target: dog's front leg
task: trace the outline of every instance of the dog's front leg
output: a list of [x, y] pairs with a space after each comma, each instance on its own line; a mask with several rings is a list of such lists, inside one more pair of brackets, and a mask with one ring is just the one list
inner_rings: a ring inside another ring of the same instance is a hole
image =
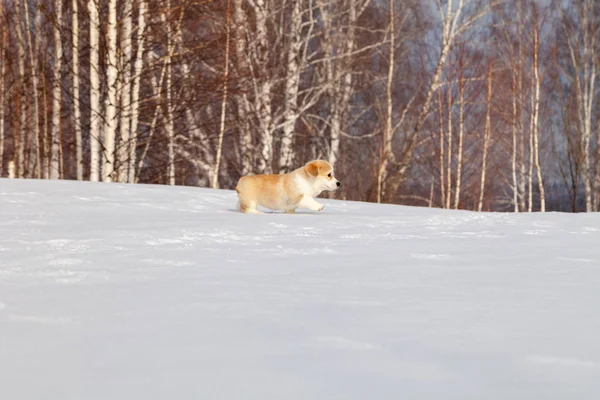
[[304, 195], [298, 204], [299, 209], [300, 208], [305, 208], [314, 211], [319, 211], [323, 210], [324, 206], [316, 201], [313, 197], [306, 195]]

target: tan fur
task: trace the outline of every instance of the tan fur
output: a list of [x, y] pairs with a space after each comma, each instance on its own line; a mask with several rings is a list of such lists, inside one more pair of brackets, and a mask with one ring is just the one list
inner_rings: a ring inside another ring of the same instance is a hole
[[287, 174], [246, 176], [241, 178], [238, 183], [236, 189], [239, 199], [238, 207], [241, 212], [248, 213], [260, 213], [257, 209], [258, 205], [274, 210], [282, 210], [288, 213], [293, 213], [298, 208], [307, 208], [314, 211], [321, 211], [323, 206], [315, 201], [314, 197], [318, 195], [324, 190], [336, 190], [340, 183], [333, 175], [333, 169], [328, 162], [320, 160], [315, 160]]

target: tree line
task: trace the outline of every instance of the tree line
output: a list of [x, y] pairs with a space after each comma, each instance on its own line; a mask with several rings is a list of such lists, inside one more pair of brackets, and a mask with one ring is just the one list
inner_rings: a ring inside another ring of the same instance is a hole
[[596, 80], [600, 66], [600, 4], [592, 0], [44, 0], [0, 0], [0, 176], [5, 177], [183, 185], [233, 188], [241, 175], [260, 173], [284, 173], [314, 158], [329, 160], [344, 183], [336, 198], [459, 209], [511, 211], [600, 211], [600, 93]]

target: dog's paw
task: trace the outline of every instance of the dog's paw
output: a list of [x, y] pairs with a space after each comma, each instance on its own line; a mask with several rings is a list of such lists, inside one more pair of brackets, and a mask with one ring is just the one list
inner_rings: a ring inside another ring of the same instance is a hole
[[320, 206], [317, 210], [318, 212], [319, 210], [319, 212], [323, 210], [325, 206], [324, 205], [320, 205]]

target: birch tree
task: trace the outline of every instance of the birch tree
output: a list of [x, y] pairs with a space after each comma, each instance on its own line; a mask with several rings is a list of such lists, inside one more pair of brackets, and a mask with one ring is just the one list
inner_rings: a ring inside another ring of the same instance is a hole
[[447, 195], [445, 207], [446, 209], [450, 209], [452, 194], [452, 157], [453, 153], [452, 142], [452, 135], [453, 137], [452, 128], [453, 98], [452, 85], [449, 83], [447, 92], [448, 110], [448, 126], [447, 130], [448, 144], [447, 170], [446, 177], [447, 175]]
[[446, 170], [444, 165], [445, 155], [445, 144], [444, 121], [444, 114], [443, 99], [442, 90], [438, 90], [438, 103], [439, 125], [439, 155], [440, 189], [440, 204], [443, 209], [446, 202], [445, 181], [445, 174]]
[[[4, 144], [5, 128], [4, 122], [5, 114], [5, 85], [6, 63], [5, 59], [7, 39], [7, 31], [3, 25], [0, 29], [1, 41], [2, 44], [0, 48], [0, 177], [3, 177]], [[3, 15], [3, 3], [0, 2], [0, 15]]]
[[387, 154], [388, 158], [386, 162], [390, 167], [386, 171], [383, 180], [385, 184], [384, 194], [388, 202], [392, 199], [405, 176], [406, 172], [412, 161], [412, 155], [419, 141], [419, 135], [430, 113], [431, 103], [433, 96], [439, 88], [441, 76], [450, 50], [455, 41], [481, 18], [488, 13], [491, 6], [481, 5], [473, 8], [476, 2], [472, 0], [448, 0], [445, 5], [438, 1], [438, 10], [441, 22], [441, 40], [439, 52], [435, 64], [435, 69], [425, 91], [423, 103], [412, 127], [404, 137], [401, 148]]
[[61, 142], [60, 135], [61, 101], [62, 90], [61, 85], [62, 59], [63, 55], [62, 46], [61, 30], [62, 20], [62, 0], [55, 0], [54, 6], [55, 8], [56, 21], [54, 25], [54, 59], [55, 63], [53, 73], [52, 119], [51, 142], [50, 178], [51, 179], [58, 179], [61, 177], [60, 170], [60, 150]]
[[81, 127], [81, 115], [79, 101], [80, 101], [79, 78], [79, 45], [78, 0], [72, 0], [72, 66], [73, 88], [73, 106], [74, 126], [76, 141], [76, 168], [77, 180], [83, 180], [83, 145]]
[[259, 137], [259, 146], [260, 152], [258, 160], [258, 172], [263, 173], [272, 173], [273, 147], [272, 112], [272, 88], [273, 82], [269, 76], [264, 76], [263, 72], [268, 71], [269, 65], [269, 43], [267, 34], [268, 30], [267, 25], [269, 21], [269, 10], [265, 0], [249, 0], [250, 5], [254, 14], [255, 22], [255, 33], [254, 44], [251, 50], [253, 59], [255, 60], [255, 69], [253, 78], [255, 90], [255, 96], [254, 107], [257, 112]]
[[132, 87], [131, 116], [131, 136], [128, 147], [127, 166], [127, 183], [135, 183], [135, 178], [136, 152], [139, 121], [141, 76], [143, 67], [143, 57], [145, 45], [146, 29], [147, 0], [140, 0], [139, 3], [137, 27], [136, 53], [134, 65], [134, 73]]
[[286, 57], [286, 74], [284, 94], [284, 123], [280, 146], [279, 167], [279, 173], [289, 172], [293, 167], [294, 153], [292, 144], [295, 125], [298, 115], [298, 95], [300, 79], [300, 65], [302, 42], [302, 6], [305, 2], [301, 0], [292, 1], [292, 9], [289, 26], [288, 39], [289, 42]]
[[222, 154], [223, 136], [224, 138], [225, 129], [226, 109], [228, 97], [229, 60], [230, 44], [230, 34], [231, 0], [227, 0], [226, 19], [226, 27], [225, 58], [223, 72], [223, 92], [221, 104], [221, 110], [220, 125], [215, 164], [211, 185], [212, 188], [218, 188], [218, 181], [219, 171]]
[[17, 160], [16, 165], [16, 178], [25, 178], [25, 148], [26, 132], [27, 128], [26, 123], [26, 100], [22, 98], [26, 94], [25, 86], [25, 52], [24, 47], [25, 43], [23, 33], [21, 9], [21, 4], [17, 2], [15, 9], [17, 43], [18, 51], [18, 71], [20, 86], [21, 89], [19, 94], [20, 104], [19, 115], [20, 119], [19, 124], [19, 131], [16, 149], [16, 156]]
[[487, 157], [491, 133], [491, 119], [490, 119], [492, 103], [492, 64], [490, 63], [488, 70], [486, 101], [486, 115], [483, 142], [483, 151], [481, 172], [480, 187], [478, 206], [478, 210], [480, 213], [483, 209], [483, 204], [486, 179]]
[[[34, 143], [32, 147], [36, 151], [31, 153], [36, 155], [34, 157], [30, 157], [29, 169], [31, 177], [33, 175], [34, 163], [37, 170], [35, 175], [37, 178], [41, 178], [42, 164], [40, 148], [39, 109], [38, 90], [38, 71], [37, 48], [37, 42], [35, 45], [32, 38], [32, 28], [30, 23], [29, 6], [27, 1], [23, 0], [22, 2], [25, 13], [26, 28], [29, 53], [32, 82], [33, 114], [32, 122], [33, 128], [33, 137]], [[40, 13], [39, 8], [36, 11], [35, 21], [38, 19]], [[37, 35], [42, 34], [37, 28], [36, 31]]]
[[108, 10], [109, 14], [107, 26], [107, 34], [108, 38], [106, 75], [107, 81], [107, 95], [105, 105], [105, 110], [106, 116], [104, 122], [104, 161], [102, 170], [103, 182], [112, 182], [114, 177], [115, 167], [115, 144], [117, 132], [117, 98], [118, 94], [117, 81], [118, 76], [117, 61], [117, 35], [118, 31], [117, 20], [117, 0], [108, 0]]
[[540, 80], [541, 82], [539, 67], [539, 34], [537, 13], [534, 9], [533, 40], [533, 84], [532, 103], [533, 107], [532, 116], [532, 130], [535, 165], [537, 173], [538, 187], [540, 199], [540, 211], [545, 212], [545, 193], [539, 154], [539, 117], [540, 95]]
[[100, 114], [100, 74], [99, 51], [100, 19], [99, 21], [98, 6], [95, 0], [88, 0], [87, 6], [90, 22], [90, 120], [90, 181], [95, 182], [100, 180], [101, 145], [100, 140], [101, 119]]
[[455, 188], [454, 209], [459, 209], [461, 185], [463, 165], [464, 127], [464, 107], [465, 103], [464, 98], [465, 81], [464, 76], [465, 69], [464, 56], [464, 46], [462, 46], [459, 61], [459, 78], [458, 82], [459, 100], [459, 122], [458, 143], [457, 164], [456, 181]]
[[170, 23], [167, 17], [167, 12], [171, 12], [171, 4], [170, 0], [167, 0], [166, 9], [162, 11], [161, 17], [162, 21], [166, 28], [166, 39], [167, 57], [165, 61], [167, 70], [166, 71], [166, 86], [165, 90], [166, 98], [166, 121], [165, 128], [168, 140], [168, 152], [167, 175], [167, 181], [169, 185], [175, 185], [175, 162], [174, 139], [174, 131], [173, 108], [172, 96], [173, 84], [172, 76], [173, 74], [172, 65], [174, 49], [173, 40], [173, 36]]
[[[326, 81], [329, 87], [328, 95], [330, 104], [329, 118], [330, 132], [328, 160], [334, 167], [339, 157], [340, 142], [347, 118], [349, 105], [352, 93], [353, 77], [351, 62], [351, 56], [355, 50], [355, 32], [357, 19], [364, 10], [369, 1], [360, 3], [356, 0], [338, 1], [341, 9], [337, 11], [337, 16], [342, 19], [341, 25], [346, 27], [340, 31], [333, 22], [333, 14], [329, 5], [322, 1], [320, 3], [320, 9], [324, 26], [325, 55]], [[341, 57], [336, 57], [337, 52], [341, 53]]]
[[128, 181], [129, 176], [131, 147], [132, 145], [131, 139], [134, 134], [131, 129], [132, 88], [131, 72], [132, 50], [133, 18], [133, 0], [123, 0], [123, 6], [120, 60], [120, 88], [119, 92], [120, 108], [120, 119], [119, 123], [121, 135], [117, 155], [118, 155], [119, 181], [124, 182]]
[[[191, 107], [185, 107], [184, 114], [184, 118], [189, 132], [189, 136], [177, 135], [178, 144], [175, 148], [177, 152], [177, 155], [191, 164], [195, 175], [195, 184], [201, 183], [206, 186], [209, 186], [213, 180], [215, 160], [214, 161], [215, 153], [211, 145], [208, 134], [204, 128], [198, 121], [197, 114]], [[182, 8], [178, 19], [177, 26], [174, 31], [176, 46], [172, 47], [173, 52], [177, 51], [182, 54], [186, 52], [183, 40], [183, 34], [182, 25], [184, 14], [184, 9]], [[191, 76], [191, 69], [189, 63], [185, 58], [180, 58], [179, 65], [183, 76], [187, 77]], [[184, 87], [182, 90], [186, 91], [189, 87]]]
[[[562, 28], [568, 49], [569, 64], [562, 69], [563, 74], [571, 83], [575, 90], [575, 101], [577, 112], [578, 131], [580, 136], [579, 141], [582, 145], [583, 155], [583, 169], [582, 173], [585, 193], [585, 205], [587, 213], [594, 210], [594, 194], [592, 140], [594, 111], [597, 106], [597, 96], [596, 79], [598, 75], [598, 59], [600, 55], [599, 44], [600, 26], [597, 22], [595, 0], [584, 0], [574, 6], [572, 13], [567, 12], [567, 18], [563, 21]], [[600, 197], [597, 193], [600, 188], [600, 183], [596, 180], [596, 198]]]
[[233, 21], [235, 28], [235, 52], [237, 63], [237, 80], [240, 84], [242, 89], [236, 97], [237, 110], [239, 123], [238, 127], [239, 133], [239, 148], [241, 168], [241, 176], [249, 175], [253, 171], [254, 150], [252, 144], [252, 138], [249, 117], [251, 107], [248, 95], [244, 89], [248, 86], [245, 78], [245, 74], [252, 70], [250, 57], [248, 55], [248, 28], [249, 26], [248, 17], [243, 7], [243, 0], [234, 0], [233, 7]]

